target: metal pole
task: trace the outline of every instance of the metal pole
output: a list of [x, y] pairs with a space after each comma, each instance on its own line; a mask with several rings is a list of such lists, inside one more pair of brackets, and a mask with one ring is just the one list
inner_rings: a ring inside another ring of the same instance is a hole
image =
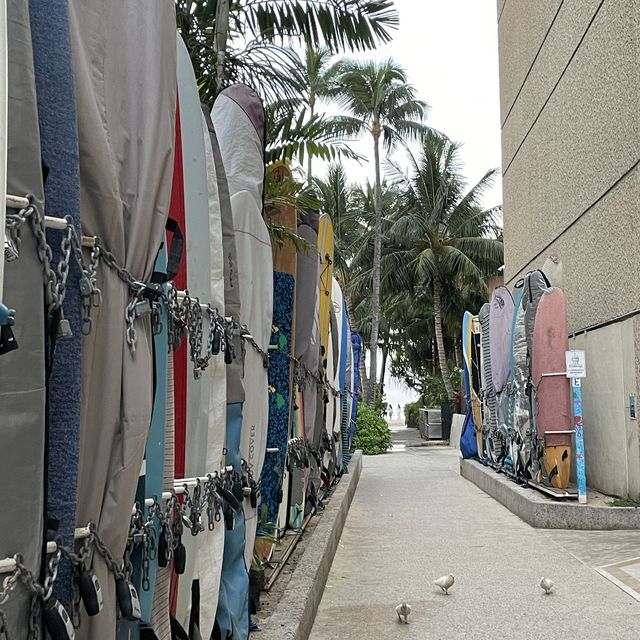
[[581, 378], [571, 378], [574, 422], [576, 454], [576, 470], [578, 489], [578, 500], [580, 504], [587, 504], [587, 491], [584, 450], [583, 421], [582, 392]]

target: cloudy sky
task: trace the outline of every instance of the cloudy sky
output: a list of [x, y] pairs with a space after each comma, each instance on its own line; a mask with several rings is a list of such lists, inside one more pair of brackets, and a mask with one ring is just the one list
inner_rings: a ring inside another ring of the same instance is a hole
[[[410, 82], [416, 87], [419, 97], [430, 104], [428, 124], [444, 132], [452, 139], [463, 144], [461, 152], [465, 175], [470, 183], [478, 181], [489, 168], [501, 167], [497, 29], [496, 0], [394, 0], [400, 19], [400, 26], [391, 43], [373, 53], [369, 52], [360, 57], [383, 59], [391, 57], [407, 69]], [[385, 393], [387, 400], [395, 406], [414, 400], [415, 396], [398, 381], [387, 378]], [[360, 166], [349, 162], [349, 175], [360, 181], [373, 180], [373, 168], [370, 162]], [[493, 188], [485, 193], [484, 204], [488, 207], [502, 203], [501, 183], [498, 178]], [[371, 142], [367, 141], [354, 145], [358, 152], [372, 158]]]
[[[464, 171], [469, 182], [476, 182], [490, 168], [501, 167], [500, 144], [498, 64], [496, 0], [394, 0], [400, 19], [400, 26], [392, 42], [374, 52], [368, 52], [359, 57], [382, 59], [392, 57], [407, 70], [410, 82], [416, 87], [419, 97], [430, 104], [428, 124], [444, 132], [452, 139], [463, 144], [461, 154], [464, 165]], [[360, 166], [348, 162], [350, 174], [360, 181], [373, 178], [373, 168], [371, 162]], [[502, 203], [500, 179], [485, 196], [484, 203], [488, 207]], [[372, 157], [371, 142], [354, 144], [359, 153]]]

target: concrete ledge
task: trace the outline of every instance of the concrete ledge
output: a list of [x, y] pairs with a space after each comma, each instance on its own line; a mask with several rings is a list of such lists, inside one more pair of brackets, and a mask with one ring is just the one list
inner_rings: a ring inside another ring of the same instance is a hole
[[508, 479], [505, 475], [498, 473], [474, 460], [464, 460], [460, 459], [460, 474], [533, 527], [551, 529], [608, 530], [625, 530], [640, 529], [640, 508], [579, 505], [574, 502], [560, 502], [547, 498], [534, 489], [521, 487]]
[[270, 617], [261, 622], [260, 640], [307, 640], [310, 634], [351, 503], [359, 480], [362, 468], [362, 451], [355, 451], [349, 466], [349, 473], [342, 477], [322, 515], [309, 544], [303, 553], [291, 577], [286, 591]]

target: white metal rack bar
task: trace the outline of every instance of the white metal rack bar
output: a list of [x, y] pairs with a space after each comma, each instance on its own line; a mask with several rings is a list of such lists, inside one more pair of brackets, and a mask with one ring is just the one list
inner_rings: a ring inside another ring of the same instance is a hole
[[[209, 476], [204, 476], [195, 478], [174, 479], [174, 489], [173, 493], [177, 495], [183, 495], [185, 492], [185, 484], [187, 488], [193, 488], [199, 483], [204, 483], [209, 480]], [[172, 492], [164, 491], [161, 496], [158, 496], [158, 499], [164, 501], [168, 500], [173, 496]], [[233, 473], [233, 466], [227, 466], [220, 472], [217, 473], [221, 475]], [[145, 498], [144, 506], [152, 506], [154, 503], [154, 497]], [[132, 513], [135, 513], [135, 505], [132, 510]], [[216, 474], [209, 474], [213, 476]]]
[[[14, 571], [16, 567], [15, 559], [11, 557], [8, 557], [0, 560], [0, 573], [10, 573]], [[75, 539], [84, 539], [90, 536], [90, 531], [89, 526], [86, 527], [76, 528], [74, 535]], [[58, 545], [54, 542], [48, 542], [46, 548], [46, 553], [49, 554], [55, 553], [58, 549]]]
[[[181, 301], [188, 297], [187, 291], [176, 291], [177, 299]], [[241, 334], [241, 338], [248, 340], [253, 340], [253, 336], [249, 334]], [[204, 303], [199, 303], [202, 310], [207, 310], [210, 306]], [[225, 320], [230, 323], [233, 319], [230, 317], [226, 317]]]
[[[20, 210], [26, 208], [29, 204], [29, 200], [24, 197], [6, 194], [6, 208], [16, 209]], [[45, 226], [48, 228], [62, 230], [66, 229], [68, 225], [67, 221], [65, 219], [51, 216], [44, 216]], [[95, 238], [90, 236], [82, 236], [82, 245], [85, 247], [91, 247], [95, 246]], [[1, 211], [0, 216], [4, 217], [5, 213], [5, 207]], [[2, 219], [2, 233], [4, 234], [4, 219]], [[4, 242], [4, 236], [3, 237], [3, 244]]]

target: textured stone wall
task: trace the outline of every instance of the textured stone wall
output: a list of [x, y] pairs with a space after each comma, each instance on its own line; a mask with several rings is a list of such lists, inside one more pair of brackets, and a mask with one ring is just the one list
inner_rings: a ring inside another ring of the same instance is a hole
[[[640, 6], [633, 0], [498, 0], [505, 254], [505, 282], [510, 287], [525, 273], [554, 259], [554, 275], [567, 293], [570, 333], [620, 317], [640, 308]], [[590, 374], [585, 425], [588, 470], [592, 484], [603, 491], [640, 497], [640, 449], [637, 422], [628, 419], [628, 394], [637, 393], [640, 376], [640, 317], [614, 328], [599, 329], [577, 340], [586, 349]]]

